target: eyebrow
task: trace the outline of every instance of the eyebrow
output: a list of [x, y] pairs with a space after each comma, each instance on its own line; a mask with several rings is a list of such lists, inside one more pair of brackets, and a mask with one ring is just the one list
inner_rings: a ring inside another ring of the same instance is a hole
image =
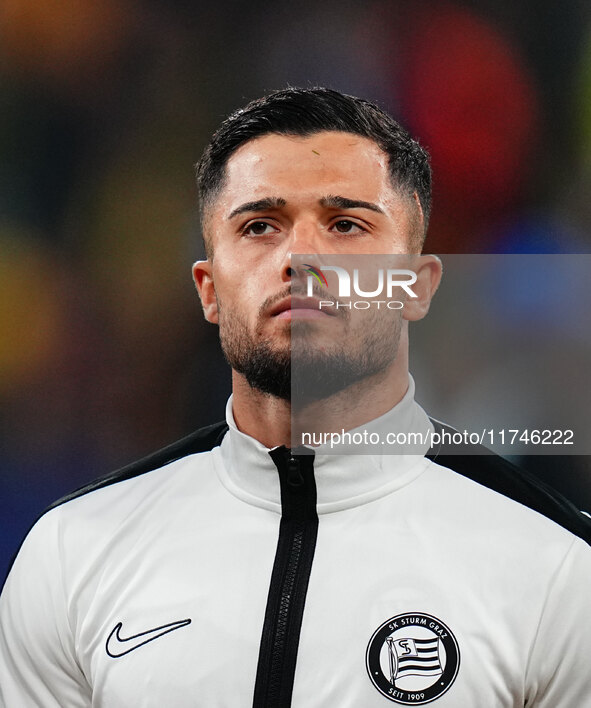
[[[364, 208], [382, 214], [385, 212], [376, 204], [362, 200], [352, 199], [337, 195], [329, 195], [319, 200], [320, 205], [326, 208], [349, 209]], [[287, 204], [286, 200], [280, 197], [267, 197], [259, 200], [244, 203], [236, 208], [229, 214], [228, 219], [231, 219], [243, 213], [263, 211], [284, 208]]]
[[334, 195], [330, 195], [323, 198], [320, 201], [321, 206], [325, 207], [343, 209], [348, 209], [363, 208], [382, 214], [385, 212], [377, 205], [373, 203], [361, 200], [347, 198], [342, 196]]
[[241, 214], [248, 212], [252, 212], [263, 211], [282, 208], [286, 206], [286, 200], [279, 197], [269, 197], [258, 200], [244, 203], [235, 209], [229, 214], [228, 219], [231, 219]]

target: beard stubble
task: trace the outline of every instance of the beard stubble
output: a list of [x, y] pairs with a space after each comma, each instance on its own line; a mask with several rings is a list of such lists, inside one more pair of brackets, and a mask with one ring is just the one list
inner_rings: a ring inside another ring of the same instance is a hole
[[260, 307], [254, 332], [250, 330], [246, 321], [240, 314], [224, 307], [218, 301], [219, 313], [220, 341], [225, 358], [233, 369], [244, 376], [251, 388], [260, 392], [289, 402], [299, 408], [313, 402], [326, 399], [369, 377], [384, 372], [396, 358], [401, 332], [401, 319], [399, 313], [385, 312], [356, 311], [353, 316], [349, 310], [340, 311], [338, 316], [344, 321], [338, 341], [322, 336], [321, 325], [316, 321], [291, 320], [289, 336], [283, 345], [263, 336], [264, 314], [274, 302], [284, 298], [284, 294], [268, 300]]

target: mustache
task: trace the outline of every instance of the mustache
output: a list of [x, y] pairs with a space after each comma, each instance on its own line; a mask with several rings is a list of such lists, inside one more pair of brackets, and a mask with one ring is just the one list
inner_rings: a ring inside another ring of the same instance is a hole
[[[295, 284], [289, 286], [284, 290], [274, 295], [268, 297], [261, 305], [259, 309], [259, 316], [261, 317], [278, 303], [287, 297], [291, 297], [298, 296], [305, 297], [309, 296], [307, 289]], [[337, 298], [318, 284], [313, 283], [312, 296], [326, 302], [330, 302], [334, 305], [341, 305], [341, 307], [335, 307], [334, 314], [347, 319], [350, 315], [348, 309], [342, 306], [342, 301]]]

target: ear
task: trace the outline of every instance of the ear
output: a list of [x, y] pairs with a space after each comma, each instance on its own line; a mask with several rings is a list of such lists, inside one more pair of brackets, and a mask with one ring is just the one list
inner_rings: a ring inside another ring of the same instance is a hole
[[218, 324], [218, 306], [213, 277], [211, 261], [207, 260], [194, 262], [192, 269], [193, 278], [202, 303], [205, 318], [209, 323]]
[[442, 265], [441, 261], [437, 256], [429, 255], [419, 255], [411, 267], [417, 275], [417, 280], [412, 286], [412, 290], [418, 296], [415, 298], [407, 297], [402, 313], [403, 318], [408, 321], [416, 321], [421, 319], [428, 313], [431, 300], [439, 285], [442, 275]]

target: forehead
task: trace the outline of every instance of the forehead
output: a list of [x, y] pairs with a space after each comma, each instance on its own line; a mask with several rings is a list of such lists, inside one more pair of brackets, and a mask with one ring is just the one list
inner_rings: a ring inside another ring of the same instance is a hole
[[338, 194], [349, 197], [375, 201], [392, 199], [393, 190], [389, 175], [388, 156], [373, 140], [350, 133], [326, 131], [305, 137], [270, 134], [252, 140], [243, 145], [231, 156], [226, 166], [226, 177], [218, 202], [230, 209], [235, 200], [245, 201], [273, 195], [288, 199], [323, 196], [327, 194]]

